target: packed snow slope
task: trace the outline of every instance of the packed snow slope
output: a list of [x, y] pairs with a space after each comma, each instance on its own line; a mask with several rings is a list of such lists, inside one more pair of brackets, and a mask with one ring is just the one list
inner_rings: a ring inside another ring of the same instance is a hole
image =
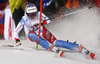
[[[29, 42], [31, 41], [25, 40], [21, 40], [22, 44], [23, 44], [24, 50], [19, 50], [0, 47], [0, 64], [100, 64], [100, 13], [95, 9], [97, 8], [91, 8], [93, 9], [86, 10], [82, 12], [76, 13], [75, 14], [60, 18], [53, 20], [52, 20], [50, 24], [46, 25], [46, 28], [55, 35], [56, 38], [62, 40], [66, 40], [64, 41], [69, 40], [71, 42], [77, 41], [77, 43], [81, 44], [89, 50], [95, 53], [96, 54], [96, 58], [93, 60], [88, 56], [82, 55], [84, 54], [69, 52], [65, 52], [63, 56], [64, 57], [59, 57], [59, 55], [53, 52], [48, 51], [43, 48], [40, 46], [39, 46], [37, 51], [35, 48], [36, 44], [34, 43]], [[7, 41], [8, 40], [0, 40], [0, 45], [9, 44], [15, 44], [15, 41], [11, 40]]]

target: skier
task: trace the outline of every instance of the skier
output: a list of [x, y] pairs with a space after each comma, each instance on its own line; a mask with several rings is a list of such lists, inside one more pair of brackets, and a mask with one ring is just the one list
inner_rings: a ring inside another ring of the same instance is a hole
[[[41, 29], [40, 34], [39, 41], [39, 45], [40, 45], [44, 48], [48, 50], [50, 49], [51, 51], [55, 52], [60, 53], [58, 48], [55, 47], [60, 47], [75, 51], [77, 51], [83, 53], [87, 55], [91, 55], [89, 56], [93, 59], [95, 54], [94, 54], [90, 52], [85, 48], [81, 45], [74, 43], [69, 42], [67, 41], [57, 40], [53, 34], [52, 36], [52, 33], [47, 30], [44, 26], [46, 24], [50, 23], [50, 20], [46, 20], [48, 21], [45, 20], [49, 18], [42, 13]], [[22, 45], [18, 36], [18, 34], [21, 30], [24, 26], [24, 28], [26, 33], [28, 38], [29, 38], [29, 40], [33, 42], [33, 41], [36, 42], [37, 42], [39, 28], [39, 24], [40, 12], [38, 11], [37, 10], [36, 6], [34, 4], [30, 3], [26, 5], [25, 10], [25, 14], [22, 18], [18, 25], [17, 26], [15, 30], [15, 35], [14, 33], [15, 37], [14, 35], [16, 42], [15, 48], [16, 47], [18, 47]], [[61, 57], [63, 53], [64, 52], [61, 52]]]

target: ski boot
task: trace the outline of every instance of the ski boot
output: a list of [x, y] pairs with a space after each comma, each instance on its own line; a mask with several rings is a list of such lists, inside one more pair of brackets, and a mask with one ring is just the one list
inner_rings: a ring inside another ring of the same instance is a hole
[[81, 45], [78, 46], [78, 51], [86, 55], [89, 55], [93, 60], [95, 56], [95, 54], [89, 51]]
[[48, 48], [53, 52], [59, 53], [60, 57], [63, 57], [61, 56], [65, 53], [58, 48], [52, 45]]

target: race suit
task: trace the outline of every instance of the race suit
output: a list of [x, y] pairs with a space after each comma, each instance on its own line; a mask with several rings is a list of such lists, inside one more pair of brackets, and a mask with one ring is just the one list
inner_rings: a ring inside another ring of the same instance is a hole
[[[78, 44], [73, 43], [65, 41], [59, 40], [56, 39], [54, 35], [52, 35], [52, 33], [47, 30], [43, 25], [50, 23], [50, 20], [44, 21], [42, 21], [47, 19], [49, 18], [42, 13], [42, 18], [41, 25], [42, 23], [41, 28], [39, 40], [39, 45], [40, 45], [46, 49], [48, 50], [50, 45], [53, 44], [54, 46], [66, 48], [72, 50], [76, 50], [76, 49], [78, 45]], [[34, 19], [30, 19], [26, 14], [24, 15], [19, 23], [16, 28], [15, 31], [14, 37], [18, 39], [19, 39], [18, 34], [21, 30], [23, 27], [24, 27], [26, 35], [29, 39], [29, 40], [33, 42], [33, 41], [36, 42], [37, 42], [39, 27], [40, 13], [39, 11]]]

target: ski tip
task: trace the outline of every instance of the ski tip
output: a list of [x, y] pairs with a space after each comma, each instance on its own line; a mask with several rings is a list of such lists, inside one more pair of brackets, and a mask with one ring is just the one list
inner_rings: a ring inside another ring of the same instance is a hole
[[95, 54], [94, 53], [90, 53], [90, 56], [93, 60], [95, 56]]
[[60, 57], [62, 57], [64, 53], [65, 52], [61, 52], [60, 55]]

